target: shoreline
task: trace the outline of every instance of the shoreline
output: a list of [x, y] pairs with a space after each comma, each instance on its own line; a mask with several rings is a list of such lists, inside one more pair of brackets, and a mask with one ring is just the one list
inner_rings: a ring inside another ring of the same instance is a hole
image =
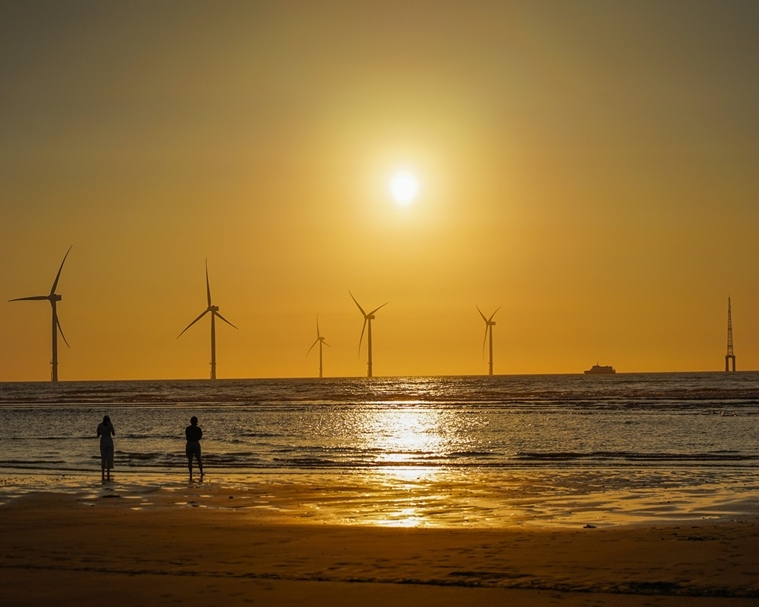
[[549, 482], [559, 476], [550, 470], [494, 473], [476, 478], [445, 474], [433, 469], [387, 469], [369, 472], [268, 472], [226, 473], [211, 469], [202, 480], [189, 481], [186, 471], [146, 472], [142, 470], [114, 471], [112, 481], [100, 481], [99, 471], [35, 473], [0, 470], [0, 508], [39, 493], [63, 495], [93, 506], [106, 498], [129, 509], [146, 511], [189, 506], [205, 509], [255, 512], [262, 519], [273, 523], [383, 526], [387, 527], [504, 529], [513, 528], [579, 528], [589, 525], [599, 528], [713, 520], [743, 519], [759, 512], [759, 496], [752, 486], [741, 486], [741, 478], [725, 483], [697, 487], [643, 486], [636, 488], [594, 485], [581, 476]]
[[[215, 507], [209, 501], [150, 508], [135, 507], [131, 499], [98, 497], [93, 499], [51, 493], [26, 495], [0, 507], [0, 567], [4, 580], [4, 601], [10, 605], [96, 605], [106, 596], [110, 605], [172, 605], [182, 601], [203, 605], [365, 605], [489, 605], [498, 604], [586, 606], [611, 603], [625, 607], [705, 605], [723, 607], [759, 604], [759, 517], [592, 528], [507, 527], [495, 528], [409, 528], [374, 525], [305, 524], [263, 514], [260, 508]], [[198, 499], [223, 499], [203, 484]]]

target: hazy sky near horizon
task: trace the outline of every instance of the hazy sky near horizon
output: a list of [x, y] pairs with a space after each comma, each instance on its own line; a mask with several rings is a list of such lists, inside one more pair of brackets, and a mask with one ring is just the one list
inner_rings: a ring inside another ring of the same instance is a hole
[[[727, 297], [731, 296], [738, 370], [759, 368], [759, 3], [751, 1], [624, 1], [140, 2], [44, 2], [0, 1], [0, 294], [4, 299], [47, 294], [66, 250], [73, 245], [60, 278], [59, 318], [71, 348], [60, 342], [60, 379], [208, 378], [210, 356], [208, 319], [177, 336], [206, 306], [204, 263], [207, 258], [214, 304], [240, 330], [217, 324], [218, 377], [296, 377], [317, 375], [316, 319], [326, 340], [325, 376], [364, 376], [367, 346], [357, 351], [363, 320], [348, 291], [367, 309], [386, 303], [374, 322], [374, 375], [486, 374], [482, 347], [485, 327], [475, 305], [489, 315], [500, 306], [494, 327], [495, 373], [574, 373], [598, 362], [625, 372], [719, 370], [725, 368]], [[0, 304], [0, 381], [47, 380], [50, 373], [50, 304], [35, 300]], [[401, 208], [390, 195], [389, 180], [401, 168], [416, 174], [421, 190], [411, 205]]]

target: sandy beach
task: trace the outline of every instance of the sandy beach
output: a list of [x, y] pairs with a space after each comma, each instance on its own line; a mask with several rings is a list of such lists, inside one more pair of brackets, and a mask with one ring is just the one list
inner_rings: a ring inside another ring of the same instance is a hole
[[[289, 516], [285, 509], [264, 508], [221, 484], [185, 485], [186, 490], [162, 491], [140, 496], [108, 487], [85, 494], [31, 493], [0, 505], [0, 568], [4, 605], [222, 605], [515, 605], [726, 606], [759, 604], [759, 520], [749, 516], [714, 519], [587, 527], [576, 524], [487, 528], [461, 526], [421, 527], [329, 523], [318, 515], [307, 519]], [[268, 497], [277, 501], [276, 489], [270, 485]]]

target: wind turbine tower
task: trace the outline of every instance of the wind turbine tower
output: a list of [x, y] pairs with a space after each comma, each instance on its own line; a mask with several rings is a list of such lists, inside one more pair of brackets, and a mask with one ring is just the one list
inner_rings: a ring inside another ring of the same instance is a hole
[[727, 353], [725, 357], [725, 371], [727, 372], [731, 371], [736, 372], [736, 358], [734, 354], [732, 329], [731, 310], [731, 302], [729, 296], [728, 301], [728, 316], [727, 339]]
[[375, 313], [390, 302], [387, 302], [367, 313], [360, 305], [352, 294], [349, 292], [354, 302], [357, 306], [364, 317], [364, 321], [359, 346], [359, 355], [365, 329], [368, 327], [367, 337], [368, 349], [367, 376], [369, 378], [373, 377], [372, 339], [372, 322], [375, 318]]
[[485, 324], [485, 333], [483, 343], [483, 355], [486, 341], [489, 343], [489, 371], [488, 375], [493, 376], [493, 334], [492, 327], [496, 325], [496, 323], [493, 319], [495, 315], [500, 308], [497, 308], [489, 318], [485, 316], [478, 306], [476, 306]]
[[57, 303], [62, 300], [62, 296], [55, 292], [57, 287], [63, 266], [72, 247], [70, 246], [65, 255], [55, 278], [51, 289], [49, 295], [43, 295], [26, 297], [13, 299], [8, 301], [22, 301], [47, 300], [50, 302], [52, 310], [52, 349], [51, 372], [51, 382], [58, 382], [58, 366], [57, 337], [59, 332], [67, 346], [70, 347], [61, 328], [57, 313]]
[[315, 341], [308, 350], [307, 356], [317, 343], [319, 344], [319, 378], [323, 378], [323, 345], [331, 346], [327, 344], [324, 337], [320, 335], [318, 316], [317, 317], [316, 327], [317, 331], [317, 337]]
[[206, 261], [207, 304], [207, 309], [203, 312], [194, 320], [178, 335], [177, 339], [193, 325], [197, 322], [204, 316], [209, 313], [211, 314], [211, 364], [210, 379], [216, 380], [216, 334], [215, 321], [216, 317], [237, 329], [238, 328], [225, 318], [219, 312], [219, 306], [213, 305], [212, 302], [208, 273], [207, 260]]

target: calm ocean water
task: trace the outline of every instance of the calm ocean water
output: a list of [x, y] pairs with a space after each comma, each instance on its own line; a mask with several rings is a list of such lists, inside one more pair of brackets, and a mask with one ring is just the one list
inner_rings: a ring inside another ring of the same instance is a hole
[[346, 379], [221, 380], [217, 381], [133, 381], [0, 384], [0, 467], [7, 470], [54, 471], [92, 470], [98, 467], [98, 446], [94, 430], [104, 414], [109, 414], [116, 428], [116, 466], [120, 471], [160, 470], [185, 466], [183, 431], [191, 415], [197, 415], [206, 435], [203, 442], [206, 466], [229, 471], [274, 470], [345, 470], [390, 467], [432, 467], [468, 471], [539, 467], [582, 468], [689, 469], [703, 475], [729, 475], [732, 471], [755, 472], [759, 466], [759, 373], [576, 375]]

